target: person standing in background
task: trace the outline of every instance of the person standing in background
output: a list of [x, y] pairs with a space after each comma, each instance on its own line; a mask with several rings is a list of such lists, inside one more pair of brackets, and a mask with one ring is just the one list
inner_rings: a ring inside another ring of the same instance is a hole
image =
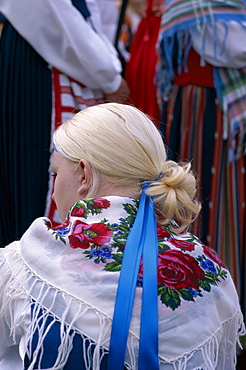
[[[0, 10], [3, 28], [0, 43], [0, 123], [1, 127], [0, 142], [0, 170], [1, 174], [0, 193], [0, 245], [3, 246], [20, 237], [28, 226], [37, 217], [45, 214], [44, 204], [47, 196], [46, 212], [53, 221], [59, 222], [54, 204], [51, 203], [52, 181], [50, 181], [50, 191], [47, 197], [49, 177], [48, 171], [50, 158], [50, 136], [55, 127], [65, 121], [77, 111], [104, 100], [124, 102], [129, 92], [128, 86], [121, 75], [121, 65], [115, 49], [105, 35], [101, 33], [100, 12], [97, 1], [90, 0], [87, 7], [85, 0], [44, 0], [40, 1], [34, 0], [0, 0]], [[90, 6], [94, 13], [90, 15]]]
[[245, 220], [246, 188], [245, 162], [246, 146], [246, 49], [244, 40], [246, 39], [246, 0], [235, 1], [197, 0], [184, 2], [179, 0], [167, 0], [164, 7], [158, 44], [160, 61], [158, 81], [162, 102], [162, 118], [166, 143], [169, 148], [169, 159], [185, 161], [191, 160], [193, 168], [200, 180], [199, 187], [203, 210], [201, 220], [196, 223], [192, 231], [199, 235], [203, 242], [214, 248], [230, 269], [238, 290], [245, 314], [245, 300], [246, 224]]
[[158, 59], [156, 45], [158, 38], [160, 26], [163, 4], [164, 0], [148, 0], [146, 3], [146, 11], [134, 35], [130, 49], [130, 58], [126, 66], [125, 78], [130, 88], [129, 103], [137, 107], [150, 116], [158, 127], [160, 126], [160, 108], [157, 97], [157, 88], [155, 78]]

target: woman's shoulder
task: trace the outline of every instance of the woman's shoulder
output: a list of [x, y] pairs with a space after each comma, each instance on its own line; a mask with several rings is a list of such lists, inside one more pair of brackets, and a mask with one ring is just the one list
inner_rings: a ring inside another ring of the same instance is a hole
[[203, 244], [196, 236], [190, 233], [175, 234], [169, 229], [164, 227], [158, 226], [158, 292], [161, 302], [166, 306], [174, 310], [186, 302], [195, 302], [203, 299], [205, 295], [211, 294], [211, 297], [216, 292], [227, 289], [230, 284], [234, 290], [234, 286], [229, 272], [227, 268], [216, 252], [216, 251]]

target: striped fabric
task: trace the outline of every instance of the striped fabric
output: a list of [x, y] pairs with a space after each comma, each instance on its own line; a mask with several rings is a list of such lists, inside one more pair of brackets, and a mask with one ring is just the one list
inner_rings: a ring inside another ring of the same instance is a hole
[[[44, 214], [47, 195], [49, 177], [48, 172], [50, 153], [49, 154], [52, 107], [52, 77], [51, 70], [46, 62], [0, 13], [0, 21], [5, 21], [0, 40], [0, 168], [1, 179], [0, 184], [0, 248], [15, 240], [19, 239], [34, 220]], [[89, 15], [85, 0], [73, 0], [73, 4], [82, 14], [86, 19]], [[84, 103], [80, 101], [81, 106]]]
[[214, 68], [215, 84], [217, 88], [217, 92], [224, 114], [224, 131], [223, 135], [225, 139], [229, 138], [230, 145], [229, 148], [229, 161], [233, 160], [240, 157], [242, 153], [246, 154], [246, 68], [242, 69]]
[[[169, 155], [173, 158], [184, 161], [191, 160], [199, 178], [199, 189], [203, 208], [201, 218], [195, 223], [193, 232], [200, 234], [203, 241], [216, 250], [228, 266], [238, 289], [245, 314], [246, 310], [245, 284], [246, 278], [246, 224], [245, 220], [246, 196], [245, 158], [246, 150], [246, 69], [231, 69], [219, 67], [214, 67], [214, 89], [188, 85], [183, 87], [173, 86], [175, 73], [181, 74], [182, 70], [187, 71], [187, 57], [191, 49], [191, 36], [194, 29], [199, 30], [203, 36], [207, 24], [214, 26], [218, 20], [227, 25], [227, 22], [233, 20], [245, 27], [246, 21], [246, 0], [166, 0], [158, 43], [160, 59], [158, 74], [158, 82], [164, 108], [163, 115], [167, 121], [162, 124], [162, 128], [166, 131], [166, 142], [170, 149]], [[201, 48], [201, 66], [204, 66], [204, 48]], [[214, 48], [217, 40], [216, 27], [214, 27]]]
[[[161, 57], [160, 70], [160, 85], [164, 95], [168, 94], [170, 80], [174, 75], [174, 69], [176, 65], [181, 72], [181, 67], [186, 65], [186, 58], [188, 54], [190, 46], [190, 35], [193, 29], [198, 29], [203, 36], [206, 24], [214, 25], [217, 20], [225, 22], [232, 20], [236, 21], [242, 24], [246, 18], [246, 0], [229, 0], [225, 1], [221, 0], [166, 0], [161, 23], [159, 39], [159, 52]], [[216, 29], [214, 26], [214, 44], [216, 48]], [[201, 62], [204, 63], [204, 56], [203, 54]], [[175, 66], [173, 57], [175, 52]], [[187, 51], [182, 55], [184, 49]], [[204, 41], [203, 49], [205, 46], [205, 42]]]
[[[194, 0], [190, 1], [184, 0], [167, 0], [162, 18], [159, 40], [159, 50], [160, 58], [158, 82], [163, 100], [168, 100], [170, 94], [172, 90], [173, 80], [175, 76], [175, 67], [180, 74], [182, 67], [187, 68], [187, 56], [189, 53], [191, 45], [191, 40], [190, 36], [194, 29], [198, 29], [203, 35], [205, 30], [206, 24], [215, 25], [217, 19], [226, 24], [227, 21], [233, 20], [246, 26], [246, 0]], [[229, 137], [230, 146], [228, 147], [229, 153], [228, 160], [230, 161], [240, 157], [240, 156], [246, 149], [246, 69], [239, 69], [217, 68], [214, 68], [214, 81], [217, 94], [221, 108], [224, 113], [224, 138]], [[214, 47], [216, 51], [216, 27], [214, 27]], [[201, 65], [204, 65], [204, 50], [201, 53]], [[203, 49], [205, 48], [205, 39], [203, 39]]]
[[176, 160], [187, 161], [192, 161], [192, 165], [199, 178], [199, 195], [202, 202], [202, 217], [194, 223], [192, 232], [200, 236], [204, 243], [215, 249], [226, 264], [231, 272], [241, 298], [242, 305], [245, 309], [245, 272], [246, 228], [245, 220], [246, 214], [246, 198], [245, 155], [234, 161], [228, 162], [229, 140], [221, 140], [223, 133], [223, 114], [216, 98], [216, 93], [214, 89], [190, 85], [180, 87], [175, 85], [171, 97], [167, 104], [166, 141], [169, 148], [169, 157]]
[[165, 36], [172, 35], [174, 28], [176, 31], [185, 30], [189, 27], [194, 26], [202, 27], [204, 22], [211, 22], [218, 17], [228, 21], [232, 16], [243, 20], [243, 14], [237, 10], [244, 9], [245, 5], [245, 0], [229, 0], [225, 1], [221, 0], [166, 0], [165, 5], [165, 11], [162, 18], [161, 33], [165, 31]]
[[[53, 92], [53, 110], [52, 119], [53, 119], [51, 131], [51, 138], [54, 131], [58, 126], [66, 121], [79, 111], [93, 105], [98, 104], [103, 102], [102, 90], [92, 90], [70, 78], [54, 68], [52, 70]], [[49, 190], [47, 195], [45, 215], [51, 220], [54, 226], [60, 224], [61, 220], [59, 217], [55, 203], [52, 199], [52, 195], [54, 182], [54, 178], [50, 172], [49, 186]], [[52, 138], [51, 141], [51, 154], [53, 150]], [[52, 160], [52, 154], [50, 160]]]

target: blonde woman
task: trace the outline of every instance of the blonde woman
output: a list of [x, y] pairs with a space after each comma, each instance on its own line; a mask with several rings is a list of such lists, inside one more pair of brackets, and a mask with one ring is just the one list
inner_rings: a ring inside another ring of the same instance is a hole
[[162, 138], [157, 129], [147, 116], [134, 107], [115, 103], [108, 103], [87, 108], [59, 127], [54, 134], [54, 152], [51, 166], [55, 179], [53, 196], [63, 223], [55, 228], [47, 218], [39, 218], [34, 222], [20, 240], [9, 245], [0, 253], [0, 330], [0, 369], [63, 369], [67, 370], [98, 369], [116, 370], [121, 369], [189, 369], [218, 370], [235, 368], [239, 336], [246, 333], [236, 291], [228, 270], [216, 254], [188, 231], [190, 225], [199, 212], [200, 206], [196, 200], [196, 182], [188, 164], [182, 165], [166, 160], [166, 153]]

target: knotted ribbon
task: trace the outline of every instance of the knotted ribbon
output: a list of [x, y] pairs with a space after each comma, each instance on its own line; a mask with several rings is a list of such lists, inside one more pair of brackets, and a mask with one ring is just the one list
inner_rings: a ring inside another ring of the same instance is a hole
[[158, 347], [158, 316], [157, 293], [157, 274], [158, 250], [157, 229], [153, 201], [152, 197], [147, 195], [146, 191], [149, 186], [149, 183], [144, 183], [138, 211], [134, 224], [130, 232], [126, 243], [118, 287], [113, 318], [108, 361], [108, 370], [122, 370], [124, 367], [124, 362], [128, 335], [130, 324], [141, 257], [143, 257], [143, 287], [141, 317], [138, 369], [145, 370], [159, 370]]

